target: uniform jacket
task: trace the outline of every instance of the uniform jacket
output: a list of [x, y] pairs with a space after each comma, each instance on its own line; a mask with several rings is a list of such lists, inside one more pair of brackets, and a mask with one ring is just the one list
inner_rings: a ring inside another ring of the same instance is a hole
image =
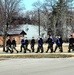
[[38, 41], [38, 46], [42, 46], [43, 44], [43, 39], [41, 37]]
[[47, 44], [48, 42], [48, 45], [53, 45], [53, 40], [50, 38], [49, 37], [46, 41]]
[[16, 41], [14, 40], [12, 40], [12, 45], [16, 46]]
[[11, 46], [11, 40], [9, 38], [6, 42], [6, 46], [12, 47]]
[[58, 46], [62, 46], [63, 40], [62, 42], [62, 38], [57, 38], [56, 43]]
[[35, 39], [32, 39], [31, 41], [31, 45], [34, 45], [35, 43]]

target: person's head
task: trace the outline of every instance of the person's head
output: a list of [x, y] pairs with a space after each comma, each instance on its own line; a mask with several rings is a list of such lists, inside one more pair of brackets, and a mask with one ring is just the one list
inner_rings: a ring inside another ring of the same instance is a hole
[[52, 38], [52, 36], [49, 37]]
[[40, 40], [40, 37], [38, 37], [38, 40]]
[[60, 34], [58, 37], [59, 38], [61, 38]]
[[68, 39], [72, 38], [72, 36], [71, 34], [68, 38], [70, 38]]
[[34, 37], [31, 38], [34, 39]]
[[70, 35], [70, 39], [71, 38], [74, 36]]
[[25, 37], [25, 40], [27, 40], [27, 37]]
[[49, 38], [50, 38], [50, 35], [46, 36]]
[[74, 32], [72, 35], [74, 39]]
[[58, 34], [56, 37], [57, 38], [59, 38]]
[[10, 37], [7, 37], [7, 40], [10, 40]]
[[15, 40], [15, 38], [12, 39]]

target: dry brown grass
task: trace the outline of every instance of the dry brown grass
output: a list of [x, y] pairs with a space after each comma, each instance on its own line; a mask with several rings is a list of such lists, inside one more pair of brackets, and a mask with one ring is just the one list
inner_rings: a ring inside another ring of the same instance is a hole
[[[42, 53], [43, 54], [39, 53], [26, 53], [26, 54], [23, 53], [21, 54], [22, 53], [18, 54], [13, 53], [15, 54], [0, 54], [0, 58], [63, 58], [74, 57], [74, 53], [73, 55], [68, 53], [51, 53], [53, 54], [49, 53]], [[68, 45], [63, 45], [63, 48], [64, 52], [68, 52]], [[47, 44], [44, 44], [44, 52], [47, 50]], [[20, 50], [20, 46], [19, 44], [16, 48], [19, 52]], [[37, 51], [37, 43], [35, 46], [35, 52]], [[0, 48], [0, 52], [2, 52], [2, 48]], [[58, 48], [56, 52], [59, 52], [59, 50]], [[30, 44], [28, 48], [30, 49]], [[54, 47], [55, 49], [55, 44]], [[49, 51], [50, 51], [50, 50], [49, 49]]]
[[74, 57], [74, 55], [68, 54], [2, 54], [1, 56], [0, 54], [0, 58], [3, 58], [1, 59], [6, 58], [65, 58]]
[[[63, 50], [64, 52], [68, 52], [68, 45], [64, 46], [66, 45], [63, 45]], [[44, 51], [44, 53], [47, 49], [47, 46], [49, 45], [45, 44], [43, 45]], [[19, 51], [20, 51], [20, 45], [17, 45], [16, 49]], [[37, 51], [37, 47], [38, 47], [36, 43], [35, 48], [35, 53]], [[0, 49], [0, 52], [4, 51], [3, 50], [2, 46]], [[28, 49], [32, 50], [31, 49], [30, 46], [29, 44]], [[60, 51], [59, 50], [58, 48], [56, 52]], [[53, 48], [54, 50], [55, 48], [55, 44]], [[49, 51], [50, 53], [50, 50]]]

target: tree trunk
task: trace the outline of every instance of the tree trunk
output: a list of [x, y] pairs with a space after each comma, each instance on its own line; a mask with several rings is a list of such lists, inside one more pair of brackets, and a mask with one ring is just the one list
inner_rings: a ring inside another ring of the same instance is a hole
[[4, 34], [3, 39], [3, 53], [5, 50], [5, 46], [6, 36]]
[[53, 35], [54, 39], [56, 35], [56, 19], [54, 15], [53, 17]]

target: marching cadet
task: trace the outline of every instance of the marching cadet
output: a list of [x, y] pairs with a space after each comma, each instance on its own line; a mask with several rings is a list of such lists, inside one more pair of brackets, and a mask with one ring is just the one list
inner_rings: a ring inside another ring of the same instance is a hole
[[74, 50], [74, 33], [73, 35], [73, 52]]
[[16, 48], [16, 42], [14, 37], [11, 43], [12, 51], [14, 49], [18, 54], [18, 50]]
[[40, 52], [40, 49], [42, 54], [44, 52], [43, 47], [43, 39], [39, 37], [38, 40], [38, 45], [37, 52], [36, 53]]
[[68, 52], [71, 52], [71, 49], [74, 50], [74, 38], [72, 34], [69, 39], [69, 48]]
[[30, 52], [32, 51], [28, 49], [28, 46], [29, 42], [26, 36], [25, 38], [26, 50]]
[[11, 41], [9, 37], [8, 40], [6, 42], [6, 49], [8, 49], [4, 52], [6, 52], [10, 51], [10, 53], [13, 53], [13, 51], [11, 47]]
[[32, 37], [31, 43], [31, 47], [33, 53], [34, 51], [35, 41], [34, 37]]
[[52, 54], [53, 50], [53, 47], [54, 41], [52, 37], [51, 38], [49, 34], [48, 36], [48, 40], [47, 38], [46, 43], [48, 43], [48, 47], [46, 52], [47, 54], [49, 49], [50, 49]]
[[62, 51], [63, 53], [62, 44], [63, 42], [61, 37], [60, 36], [56, 36], [56, 46], [54, 51], [55, 53], [58, 47], [61, 53]]
[[21, 47], [19, 48], [21, 48], [20, 52], [22, 52], [22, 47], [24, 49], [24, 53], [26, 53], [26, 44], [24, 38], [22, 38], [21, 41]]
[[74, 50], [74, 33], [72, 34], [73, 38], [73, 52]]

